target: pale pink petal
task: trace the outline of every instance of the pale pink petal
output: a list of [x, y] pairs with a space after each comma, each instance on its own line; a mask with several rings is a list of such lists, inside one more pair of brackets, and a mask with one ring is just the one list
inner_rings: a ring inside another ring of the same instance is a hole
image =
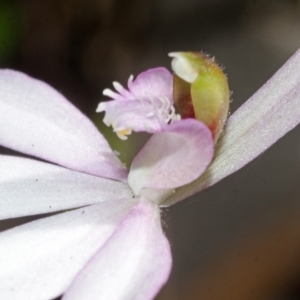
[[155, 68], [141, 73], [133, 82], [131, 76], [128, 83], [129, 91], [125, 90], [120, 84], [115, 82], [114, 85], [118, 93], [112, 91], [108, 89], [104, 90], [104, 94], [112, 98], [114, 100], [100, 103], [96, 112], [105, 112], [104, 123], [108, 126], [112, 126], [121, 139], [126, 139], [126, 136], [133, 131], [137, 132], [142, 131], [152, 133], [160, 131], [164, 125], [178, 119], [173, 106], [173, 78], [170, 72], [164, 68]]
[[154, 97], [165, 97], [171, 100], [172, 105], [173, 103], [173, 77], [171, 73], [166, 69], [162, 67], [150, 69], [138, 75], [135, 80], [129, 83], [129, 89], [134, 95], [142, 97], [150, 95]]
[[127, 199], [115, 201], [109, 201], [42, 219], [11, 229], [0, 234], [0, 299], [11, 300], [30, 300], [53, 299], [63, 293], [69, 286], [74, 278], [87, 262], [114, 232], [118, 224], [130, 211], [134, 203]]
[[167, 281], [171, 267], [171, 256], [169, 243], [162, 232], [160, 221], [159, 210], [155, 204], [142, 200], [138, 206], [134, 208], [108, 241], [90, 261], [85, 268], [81, 271], [65, 294], [62, 300], [92, 300], [107, 299], [130, 300], [142, 300], [153, 299], [163, 284]]
[[126, 177], [126, 171], [110, 148], [107, 142], [101, 135], [93, 124], [77, 109], [71, 104], [60, 94], [45, 83], [41, 82], [19, 72], [8, 70], [0, 70], [0, 144], [6, 147], [50, 161], [72, 169], [103, 177], [124, 180]]
[[274, 143], [300, 123], [300, 50], [298, 50], [278, 72], [241, 107], [232, 115], [229, 119], [222, 138], [218, 143], [214, 161], [202, 176], [202, 177], [190, 184], [177, 190], [175, 194], [170, 197], [165, 204], [169, 205], [179, 201], [212, 185], [216, 183], [225, 177], [235, 172], [251, 161], [267, 149]]
[[154, 134], [143, 148], [134, 159], [131, 166], [128, 179], [129, 186], [137, 196], [143, 188], [164, 189], [173, 189], [188, 183], [197, 178], [203, 173], [211, 161], [214, 150], [214, 143], [209, 129], [202, 123], [194, 119], [185, 119], [171, 124], [165, 127], [165, 132], [158, 133]]
[[0, 155], [0, 219], [4, 219], [30, 215], [46, 213], [73, 208], [109, 200], [114, 199], [121, 199], [132, 198], [132, 193], [128, 185], [120, 182], [104, 178], [102, 178], [71, 170], [58, 166], [29, 159], [10, 156]]
[[137, 99], [129, 101], [116, 101], [114, 100], [100, 103], [98, 107], [97, 112], [105, 111], [105, 116], [103, 122], [108, 126], [112, 126], [115, 132], [121, 132], [127, 129], [137, 132], [146, 132], [153, 133], [161, 130], [162, 126], [166, 123], [160, 120], [154, 112], [153, 105], [151, 101], [146, 99], [140, 100]]

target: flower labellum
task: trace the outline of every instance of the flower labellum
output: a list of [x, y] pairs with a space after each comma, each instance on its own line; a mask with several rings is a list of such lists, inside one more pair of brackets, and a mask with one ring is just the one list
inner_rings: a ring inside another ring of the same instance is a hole
[[165, 68], [160, 67], [148, 70], [138, 75], [135, 79], [130, 75], [127, 89], [117, 82], [113, 83], [116, 92], [109, 89], [104, 89], [103, 94], [111, 98], [111, 101], [101, 102], [96, 111], [99, 112], [106, 112], [103, 121], [107, 126], [111, 126], [121, 140], [126, 140], [128, 135], [132, 134], [132, 131], [153, 133], [162, 131], [165, 126], [174, 122], [180, 120], [180, 115], [176, 114], [173, 104], [173, 81], [172, 74]]
[[215, 63], [214, 59], [202, 53], [196, 52], [175, 52], [168, 55], [173, 57], [172, 64], [172, 68], [174, 72], [174, 101], [179, 113], [183, 119], [188, 118], [195, 118], [206, 124], [211, 131], [215, 142], [216, 142], [221, 132], [227, 118], [229, 105], [230, 95], [227, 78], [220, 67]]

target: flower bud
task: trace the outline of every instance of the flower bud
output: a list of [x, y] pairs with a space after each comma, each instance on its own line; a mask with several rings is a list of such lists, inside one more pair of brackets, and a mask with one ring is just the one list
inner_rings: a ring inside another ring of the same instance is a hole
[[210, 130], [215, 141], [217, 141], [226, 120], [228, 114], [230, 95], [227, 78], [220, 67], [215, 63], [214, 59], [202, 53], [194, 52], [177, 52], [168, 54], [173, 57], [172, 64], [172, 68], [174, 72], [174, 101], [177, 109], [182, 118], [195, 118], [207, 125]]

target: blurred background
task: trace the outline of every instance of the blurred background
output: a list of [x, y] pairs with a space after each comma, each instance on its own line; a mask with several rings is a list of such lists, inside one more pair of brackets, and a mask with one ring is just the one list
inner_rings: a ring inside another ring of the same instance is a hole
[[[130, 74], [137, 74], [145, 69], [157, 66], [171, 66], [167, 52], [183, 50], [203, 51], [214, 56], [225, 69], [233, 95], [231, 109], [232, 113], [257, 90], [300, 46], [300, 0], [90, 0], [0, 0], [0, 67], [20, 70], [49, 83], [61, 92], [100, 126], [102, 116], [94, 114], [97, 104], [103, 99], [102, 90], [110, 86], [113, 79], [125, 84]], [[300, 298], [300, 128], [296, 128], [248, 166], [207, 190], [163, 211], [164, 228], [172, 247], [174, 263], [170, 280], [155, 299], [160, 300], [200, 299], [205, 300], [295, 300]], [[16, 223], [0, 222], [2, 230]], [[8, 151], [0, 148], [0, 154]]]

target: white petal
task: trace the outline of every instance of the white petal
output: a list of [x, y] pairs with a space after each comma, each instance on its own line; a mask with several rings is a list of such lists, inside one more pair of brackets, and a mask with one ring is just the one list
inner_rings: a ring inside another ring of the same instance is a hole
[[65, 168], [50, 164], [29, 159], [11, 156], [0, 155], [0, 219], [4, 219], [44, 213], [48, 213], [60, 210], [69, 209], [113, 199], [121, 199], [132, 198], [132, 194], [127, 184], [112, 180], [98, 177], [70, 170]]
[[68, 287], [76, 275], [87, 262], [90, 258], [106, 241], [114, 231], [117, 225], [125, 216], [129, 212], [133, 205], [131, 201], [122, 201], [109, 201], [46, 218], [26, 224], [4, 232], [0, 234], [0, 299], [11, 300], [46, 300], [55, 298], [64, 292]]
[[92, 258], [88, 264], [76, 278], [73, 283], [64, 296], [62, 300], [97, 300], [101, 299], [118, 300], [142, 300], [153, 299], [161, 287], [167, 281], [171, 267], [171, 256], [169, 244], [161, 230], [160, 220], [158, 208], [151, 203], [142, 201], [138, 206], [133, 209], [114, 234], [97, 254]]
[[22, 73], [10, 70], [0, 70], [0, 144], [6, 147], [56, 163], [66, 167], [98, 176], [120, 180], [125, 180], [126, 176], [126, 171], [109, 146], [107, 142], [88, 118], [82, 114], [79, 110], [70, 103], [59, 93], [45, 83], [34, 79]]
[[229, 175], [235, 172], [251, 161], [267, 149], [274, 143], [300, 123], [300, 50], [298, 50], [278, 72], [241, 107], [229, 118], [223, 137], [218, 144], [214, 160], [208, 169], [199, 179], [188, 185], [178, 189], [164, 204], [169, 205], [177, 202], [214, 184]]

